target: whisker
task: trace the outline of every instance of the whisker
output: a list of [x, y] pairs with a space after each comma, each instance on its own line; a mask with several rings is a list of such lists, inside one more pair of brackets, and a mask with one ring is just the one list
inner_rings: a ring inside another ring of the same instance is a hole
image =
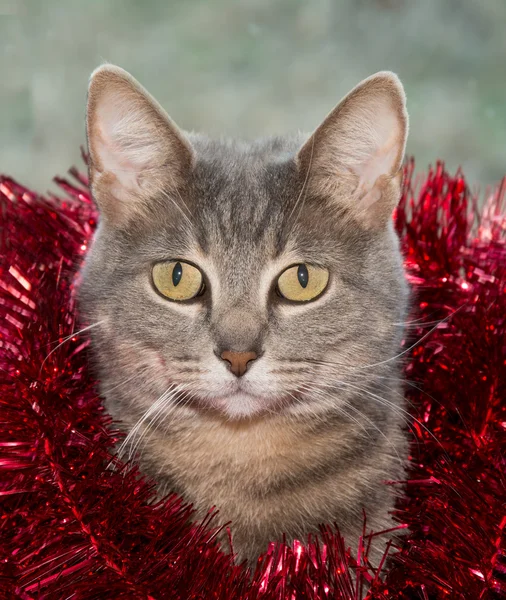
[[40, 375], [44, 366], [46, 362], [53, 353], [57, 351], [60, 347], [66, 343], [74, 337], [82, 333], [102, 324], [105, 322], [105, 318], [104, 320], [99, 321], [87, 326], [76, 332], [74, 332], [68, 336], [52, 350], [51, 350], [42, 363], [39, 371], [39, 375]]
[[[153, 423], [157, 418], [159, 414], [164, 412], [165, 408], [171, 403], [176, 395], [181, 391], [182, 385], [179, 385], [174, 389], [170, 391], [163, 400], [156, 408], [156, 409], [149, 414], [148, 418], [155, 414], [154, 418], [150, 420], [141, 432], [138, 438], [131, 446], [129, 453], [129, 459], [132, 459], [136, 454], [144, 437], [145, 437], [150, 430], [150, 428]], [[174, 410], [174, 406], [172, 406], [172, 410]]]
[[[327, 406], [332, 403], [326, 401], [327, 399], [331, 400], [331, 395], [327, 394], [318, 396], [318, 393], [322, 394], [325, 392], [319, 388], [302, 385], [303, 386], [299, 386], [298, 391], [305, 391], [313, 393], [319, 398], [323, 399]], [[341, 414], [351, 420], [357, 425], [369, 436], [369, 433], [362, 423], [344, 411], [342, 406], [336, 406], [332, 405], [332, 408], [337, 410]], [[298, 398], [290, 393], [288, 394], [300, 404], [304, 403]]]
[[464, 307], [468, 303], [466, 302], [459, 307], [453, 311], [446, 317], [440, 321], [418, 340], [413, 344], [398, 354], [388, 359], [364, 366], [358, 368], [370, 368], [382, 365], [397, 359], [409, 352], [421, 343], [439, 327], [442, 323], [446, 322], [451, 318]]
[[[181, 396], [176, 391], [176, 395], [167, 397], [167, 401], [162, 404], [157, 411], [154, 417], [149, 423], [145, 430], [141, 435], [136, 445], [137, 449], [139, 447], [144, 437], [146, 446], [156, 432], [160, 424], [164, 422], [171, 414], [175, 410], [176, 406], [180, 406], [179, 401], [187, 398], [189, 394], [183, 391]], [[172, 402], [173, 404], [167, 412], [167, 405]], [[147, 434], [149, 430], [149, 436]]]
[[130, 377], [109, 388], [104, 386], [103, 391], [104, 394], [108, 394], [122, 386], [125, 385], [131, 381], [136, 379], [140, 377], [147, 371], [148, 371], [148, 366], [143, 366], [140, 370]]
[[414, 421], [429, 434], [444, 451], [445, 456], [450, 460], [451, 460], [444, 447], [435, 435], [418, 419], [406, 410], [383, 397], [373, 393], [368, 390], [349, 383], [342, 382], [340, 383], [367, 394], [375, 399], [382, 404], [396, 411], [400, 414], [405, 414], [405, 420], [408, 425], [410, 420]]
[[[364, 413], [352, 405], [348, 402], [346, 402], [345, 407], [354, 411], [380, 434], [394, 451], [399, 461], [403, 462], [403, 460], [400, 456], [395, 446], [382, 430]], [[351, 419], [365, 431], [369, 436], [369, 433], [362, 423], [357, 419], [354, 418], [343, 410], [342, 413]], [[317, 385], [315, 390], [325, 394], [328, 399], [333, 399], [334, 396]], [[338, 410], [344, 408], [332, 404], [333, 408]], [[307, 386], [310, 392], [312, 387]]]
[[439, 325], [443, 323], [445, 319], [440, 319], [442, 320], [424, 321], [416, 322], [416, 321], [400, 323], [391, 323], [397, 327], [402, 327], [406, 329], [417, 329], [426, 327], [430, 326]]
[[[418, 407], [412, 402], [402, 393], [381, 381], [377, 381], [377, 379], [383, 379], [388, 381], [392, 380], [392, 376], [387, 376], [367, 373], [359, 374], [353, 373], [353, 380], [366, 380], [366, 382], [374, 381], [375, 384], [381, 386], [402, 399], [414, 409]], [[330, 372], [313, 368], [313, 374], [318, 374], [328, 376]], [[338, 379], [334, 383], [346, 385], [346, 382]], [[400, 382], [405, 382], [409, 384], [409, 381], [403, 379], [399, 379]], [[327, 363], [322, 366], [331, 367], [331, 363]], [[339, 372], [335, 375], [342, 375], [343, 373]], [[331, 370], [330, 375], [333, 375]]]
[[468, 304], [467, 302], [466, 302], [452, 312], [446, 317], [440, 321], [425, 334], [413, 344], [396, 355], [384, 360], [374, 363], [355, 366], [350, 366], [344, 363], [340, 363], [335, 361], [328, 361], [305, 359], [309, 362], [325, 365], [333, 365], [346, 368], [351, 372], [358, 370], [367, 369], [383, 365], [395, 360], [401, 357], [409, 352], [420, 344], [438, 328], [443, 323], [447, 321]]
[[[415, 324], [422, 325], [430, 323], [433, 323], [431, 324], [438, 322], [435, 320], [430, 322], [426, 321], [425, 322], [426, 317], [420, 317], [418, 318], [409, 320], [402, 322], [395, 322], [391, 324], [396, 325], [402, 326], [400, 325], [408, 325]], [[433, 312], [430, 314], [433, 314], [434, 310]]]
[[[304, 194], [311, 170], [313, 158], [314, 150], [314, 146], [315, 140], [313, 135], [312, 140], [311, 152], [309, 164], [301, 190], [297, 199], [288, 217], [288, 221], [290, 220], [303, 194]], [[303, 206], [303, 202], [301, 205], [301, 209], [299, 211], [299, 215]], [[305, 195], [304, 198], [305, 200]]]
[[173, 387], [174, 389], [174, 384], [171, 384], [161, 396], [146, 410], [137, 422], [131, 429], [125, 439], [120, 446], [117, 451], [117, 455], [121, 458], [123, 452], [126, 447], [135, 436], [138, 430], [142, 425], [147, 418], [155, 411], [156, 411], [159, 405], [164, 402], [167, 394], [171, 394], [170, 393]]
[[[189, 226], [192, 227], [192, 222], [188, 216], [181, 207], [167, 192], [163, 191], [162, 193], [177, 209], [181, 214], [184, 219]], [[189, 215], [192, 216], [187, 206], [183, 200], [179, 192], [176, 187], [177, 193], [181, 202], [188, 212]]]

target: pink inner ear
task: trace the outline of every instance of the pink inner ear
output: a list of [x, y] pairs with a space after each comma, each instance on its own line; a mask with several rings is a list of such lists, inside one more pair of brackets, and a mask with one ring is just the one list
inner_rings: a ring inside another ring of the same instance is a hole
[[393, 175], [396, 169], [396, 163], [399, 154], [398, 137], [395, 131], [382, 149], [380, 147], [377, 152], [362, 166], [356, 169], [356, 173], [360, 176], [358, 187], [359, 195], [366, 194], [373, 189], [376, 182], [381, 175]]
[[117, 178], [119, 183], [129, 190], [139, 187], [138, 175], [156, 158], [157, 146], [156, 127], [148, 118], [146, 109], [140, 101], [132, 94], [120, 90], [116, 92], [106, 92], [96, 108], [94, 135], [94, 147], [103, 171], [113, 173]]
[[126, 156], [125, 152], [112, 142], [108, 142], [104, 141], [104, 137], [100, 129], [100, 138], [96, 143], [96, 148], [99, 155], [102, 168], [102, 172], [106, 172], [113, 173], [116, 177], [118, 183], [118, 187], [123, 187], [127, 190], [131, 191], [139, 187], [138, 176], [141, 170], [138, 165], [136, 165]]
[[110, 140], [106, 142], [106, 136], [103, 131], [103, 127], [99, 127], [96, 134], [95, 149], [98, 154], [101, 166], [101, 174], [111, 173], [116, 177], [109, 185], [109, 191], [115, 198], [122, 201], [127, 199], [130, 194], [141, 191], [139, 177], [143, 167], [133, 162], [121, 147]]
[[373, 205], [381, 199], [382, 193], [378, 186], [373, 185], [372, 189], [369, 189], [360, 199], [357, 206], [360, 210], [367, 210]]
[[350, 139], [350, 153], [355, 164], [351, 167], [359, 178], [358, 188], [365, 194], [372, 189], [378, 178], [382, 175], [393, 175], [398, 168], [396, 164], [402, 151], [403, 137], [401, 130], [402, 126], [397, 113], [388, 98], [381, 98], [374, 101], [366, 112], [358, 111], [352, 122], [354, 131], [360, 132], [354, 142]]

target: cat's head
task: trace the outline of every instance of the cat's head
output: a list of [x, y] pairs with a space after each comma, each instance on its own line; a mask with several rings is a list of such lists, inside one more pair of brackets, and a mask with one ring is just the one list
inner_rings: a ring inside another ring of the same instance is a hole
[[86, 263], [80, 293], [81, 310], [93, 329], [93, 344], [106, 397], [113, 406], [133, 405], [143, 412], [157, 401], [161, 413], [184, 403], [188, 410], [212, 410], [234, 419], [273, 412], [326, 410], [334, 401], [331, 389], [366, 377], [371, 365], [389, 363], [397, 352], [407, 295], [392, 215], [400, 194], [400, 172], [407, 132], [407, 118], [403, 88], [394, 73], [379, 73], [365, 80], [340, 102], [310, 137], [271, 138], [250, 144], [232, 141], [216, 141], [181, 131], [147, 92], [127, 72], [108, 64], [94, 71], [89, 86], [87, 122], [91, 187], [102, 217]]

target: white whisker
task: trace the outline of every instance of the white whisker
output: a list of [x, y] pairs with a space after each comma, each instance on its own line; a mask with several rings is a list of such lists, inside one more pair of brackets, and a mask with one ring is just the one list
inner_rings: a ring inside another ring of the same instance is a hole
[[[306, 188], [311, 170], [313, 158], [315, 139], [313, 135], [312, 142], [310, 159], [308, 167], [302, 187], [298, 197], [288, 217], [288, 221], [290, 220], [301, 198], [306, 190]], [[305, 198], [304, 195], [304, 199], [301, 205], [301, 209], [299, 210], [299, 214], [301, 212]]]
[[[367, 394], [378, 401], [381, 404], [388, 407], [397, 412], [404, 418], [405, 422], [409, 425], [409, 421], [413, 420], [423, 429], [444, 449], [441, 443], [435, 435], [418, 419], [406, 410], [383, 397], [373, 393], [369, 390], [354, 385], [350, 383], [341, 382], [341, 384], [350, 387]], [[445, 455], [447, 455], [445, 450]]]
[[49, 353], [43, 361], [40, 368], [39, 373], [40, 374], [46, 362], [53, 353], [55, 352], [63, 345], [74, 337], [82, 333], [100, 325], [104, 323], [106, 320], [101, 320], [85, 327], [78, 331], [73, 333], [68, 336], [52, 350]]
[[150, 411], [146, 418], [139, 423], [138, 431], [146, 420], [154, 415], [154, 418], [149, 420], [147, 424], [143, 427], [137, 440], [132, 443], [129, 453], [129, 459], [132, 459], [136, 454], [144, 437], [147, 435], [153, 422], [159, 414], [164, 412], [166, 408], [173, 400], [180, 390], [181, 386], [176, 386], [176, 388], [171, 390], [168, 394], [164, 395], [162, 402], [158, 403], [155, 403], [154, 410]]
[[[125, 439], [120, 446], [117, 451], [117, 455], [121, 458], [123, 452], [126, 447], [136, 435], [139, 429], [145, 421], [147, 419], [152, 415], [165, 400], [168, 394], [170, 394], [172, 390], [175, 386], [172, 383], [161, 396], [148, 408], [137, 422], [131, 429]], [[129, 458], [131, 458], [131, 453], [129, 453]]]
[[415, 348], [429, 336], [443, 323], [449, 320], [468, 303], [464, 303], [449, 315], [440, 321], [437, 321], [435, 326], [433, 327], [425, 334], [413, 344], [399, 353], [382, 361], [362, 365], [350, 366], [344, 363], [341, 363], [334, 361], [312, 360], [308, 362], [325, 366], [336, 366], [347, 369], [350, 374], [358, 370], [367, 369], [387, 364], [403, 356]]
[[[180, 400], [188, 398], [188, 393], [182, 390], [178, 390], [168, 397], [166, 401], [160, 405], [153, 418], [145, 428], [136, 444], [136, 448], [139, 448], [142, 441], [145, 441], [146, 446], [156, 432], [161, 423], [163, 423], [174, 411], [177, 406], [180, 406]], [[171, 403], [173, 404], [167, 410], [167, 405]], [[181, 391], [183, 394], [179, 395]]]
[[[192, 223], [189, 217], [177, 202], [166, 192], [162, 190], [162, 194], [175, 206], [182, 216], [187, 224], [192, 228]], [[184, 202], [181, 196], [176, 188], [180, 201], [187, 210], [190, 217], [192, 216], [187, 206]]]
[[136, 379], [140, 377], [147, 371], [148, 371], [148, 367], [144, 365], [140, 370], [130, 377], [124, 380], [109, 388], [104, 387], [103, 392], [104, 394], [108, 394], [114, 390], [115, 390], [124, 385], [125, 385], [131, 381]]
[[[392, 448], [400, 461], [402, 462], [403, 460], [398, 453], [397, 449], [382, 430], [364, 413], [352, 405], [348, 402], [346, 402], [345, 407], [330, 403], [333, 408], [339, 411], [358, 425], [369, 435], [369, 433], [363, 424], [357, 419], [348, 414], [343, 408], [351, 409], [363, 419], [383, 437]], [[310, 392], [314, 390], [323, 394], [330, 400], [335, 400], [335, 397], [328, 391], [324, 388], [317, 386], [313, 384], [315, 388], [308, 386], [302, 386]], [[345, 382], [337, 382], [338, 385]]]

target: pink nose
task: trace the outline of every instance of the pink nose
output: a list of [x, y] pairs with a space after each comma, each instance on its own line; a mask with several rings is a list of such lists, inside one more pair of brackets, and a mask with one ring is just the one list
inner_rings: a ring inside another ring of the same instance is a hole
[[231, 372], [238, 377], [240, 377], [246, 372], [249, 362], [253, 361], [257, 358], [257, 354], [253, 351], [249, 352], [237, 352], [225, 351], [221, 353], [221, 358], [229, 363]]

